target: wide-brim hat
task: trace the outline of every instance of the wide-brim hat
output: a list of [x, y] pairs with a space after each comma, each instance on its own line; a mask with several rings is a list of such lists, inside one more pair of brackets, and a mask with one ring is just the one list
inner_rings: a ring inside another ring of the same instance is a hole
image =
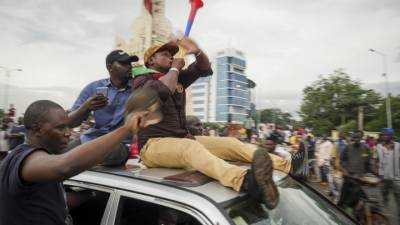
[[144, 61], [145, 65], [146, 65], [148, 61], [155, 53], [163, 51], [169, 51], [173, 57], [179, 50], [179, 47], [176, 43], [172, 42], [167, 42], [169, 43], [161, 44], [158, 43], [148, 48], [144, 54]]

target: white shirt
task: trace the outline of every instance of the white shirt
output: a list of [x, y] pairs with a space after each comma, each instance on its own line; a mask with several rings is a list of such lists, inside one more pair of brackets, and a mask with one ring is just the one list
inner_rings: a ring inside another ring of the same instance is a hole
[[0, 152], [7, 152], [9, 149], [8, 140], [5, 139], [5, 137], [6, 131], [2, 130], [0, 132]]
[[333, 146], [333, 145], [330, 141], [326, 140], [328, 141], [323, 141], [323, 142], [319, 144], [318, 149], [315, 154], [316, 154], [318, 165], [318, 166], [329, 165], [330, 159], [332, 158]]
[[276, 147], [274, 151], [277, 155], [281, 156], [281, 157], [286, 159], [287, 158], [291, 158], [291, 154], [287, 151], [285, 147], [280, 145], [276, 145]]

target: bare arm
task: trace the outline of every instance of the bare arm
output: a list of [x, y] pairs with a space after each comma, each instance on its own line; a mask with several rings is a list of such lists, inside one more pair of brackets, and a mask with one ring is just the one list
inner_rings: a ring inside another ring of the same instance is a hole
[[170, 70], [166, 75], [158, 79], [164, 84], [164, 85], [168, 87], [168, 89], [172, 92], [170, 93], [174, 93], [176, 89], [178, 81], [179, 72], [178, 71]]
[[209, 69], [210, 65], [210, 63], [208, 57], [205, 53], [201, 51], [199, 47], [192, 39], [188, 38], [183, 38], [183, 39], [179, 41], [179, 45], [183, 47], [186, 50], [186, 54], [194, 54], [196, 58], [196, 64], [197, 68], [201, 70], [205, 70]]
[[68, 123], [69, 127], [73, 128], [79, 126], [85, 118], [89, 117], [90, 109], [88, 104], [83, 104], [75, 111], [69, 113], [68, 116], [69, 121]]
[[113, 147], [130, 134], [132, 129], [134, 133], [137, 133], [139, 127], [143, 127], [145, 123], [145, 119], [143, 119], [146, 114], [145, 112], [140, 112], [136, 113], [131, 113], [127, 118], [124, 126], [119, 128], [108, 134], [87, 143], [81, 145], [66, 153], [59, 155], [50, 155], [43, 151], [38, 151], [34, 152], [27, 157], [24, 162], [21, 169], [22, 179], [27, 182], [32, 183], [38, 183], [56, 181], [61, 181], [78, 174], [83, 171], [103, 161], [106, 156], [112, 151]]
[[107, 105], [107, 101], [108, 101], [107, 97], [106, 97], [99, 95], [90, 97], [76, 110], [68, 114], [69, 121], [68, 123], [71, 128], [79, 126], [82, 122], [82, 121], [86, 119], [92, 110], [96, 110], [101, 108]]
[[165, 76], [163, 76], [160, 78], [158, 79], [165, 85], [166, 85], [171, 92], [172, 93], [174, 93], [176, 89], [178, 83], [178, 79], [179, 73], [182, 68], [184, 65], [184, 60], [180, 58], [176, 58], [175, 60], [174, 58], [171, 67], [171, 68]]
[[193, 63], [187, 68], [180, 73], [178, 82], [182, 84], [184, 88], [188, 87], [192, 84], [200, 77], [204, 77], [209, 76], [213, 74], [210, 63], [207, 56], [204, 52], [200, 50], [196, 43], [194, 43], [191, 39], [185, 38], [178, 42], [183, 47], [181, 48], [185, 48], [187, 54], [192, 54], [196, 57], [196, 61]]

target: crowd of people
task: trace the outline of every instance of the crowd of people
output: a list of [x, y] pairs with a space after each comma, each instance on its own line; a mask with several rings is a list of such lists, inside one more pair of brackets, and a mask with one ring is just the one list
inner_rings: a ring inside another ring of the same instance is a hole
[[[374, 199], [374, 207], [394, 224], [400, 219], [400, 145], [394, 135], [393, 128], [383, 128], [378, 137], [364, 135], [363, 131], [356, 130], [347, 134], [342, 133], [335, 139], [326, 135], [315, 137], [308, 129], [286, 130], [266, 124], [259, 124], [257, 131], [253, 125], [252, 138], [246, 140], [266, 146], [269, 152], [291, 160], [292, 167], [291, 171], [292, 175], [307, 182], [318, 183], [338, 206], [349, 212], [353, 216], [357, 217], [357, 209], [362, 199]], [[390, 204], [390, 199], [394, 202], [394, 204]]]
[[23, 125], [23, 117], [15, 118], [15, 107], [11, 104], [9, 109], [9, 113], [4, 115], [0, 113], [0, 160], [6, 156], [8, 151], [23, 143], [25, 138], [25, 128]]

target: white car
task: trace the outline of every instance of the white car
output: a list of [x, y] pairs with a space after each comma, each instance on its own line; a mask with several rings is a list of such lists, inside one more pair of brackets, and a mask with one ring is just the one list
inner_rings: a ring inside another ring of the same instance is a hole
[[232, 224], [241, 225], [245, 224], [296, 225], [307, 225], [311, 224], [326, 225], [340, 224], [345, 225], [357, 224], [329, 201], [313, 190], [284, 173], [274, 170], [274, 181], [279, 185], [280, 201], [276, 209], [270, 210], [250, 199], [246, 193], [238, 193], [195, 171], [159, 168], [146, 169], [138, 164], [129, 164], [124, 168], [113, 168], [97, 167], [71, 178], [64, 183], [67, 192], [80, 196], [80, 205], [70, 210], [75, 225], [121, 225], [142, 224], [157, 225], [162, 224], [225, 225]]

